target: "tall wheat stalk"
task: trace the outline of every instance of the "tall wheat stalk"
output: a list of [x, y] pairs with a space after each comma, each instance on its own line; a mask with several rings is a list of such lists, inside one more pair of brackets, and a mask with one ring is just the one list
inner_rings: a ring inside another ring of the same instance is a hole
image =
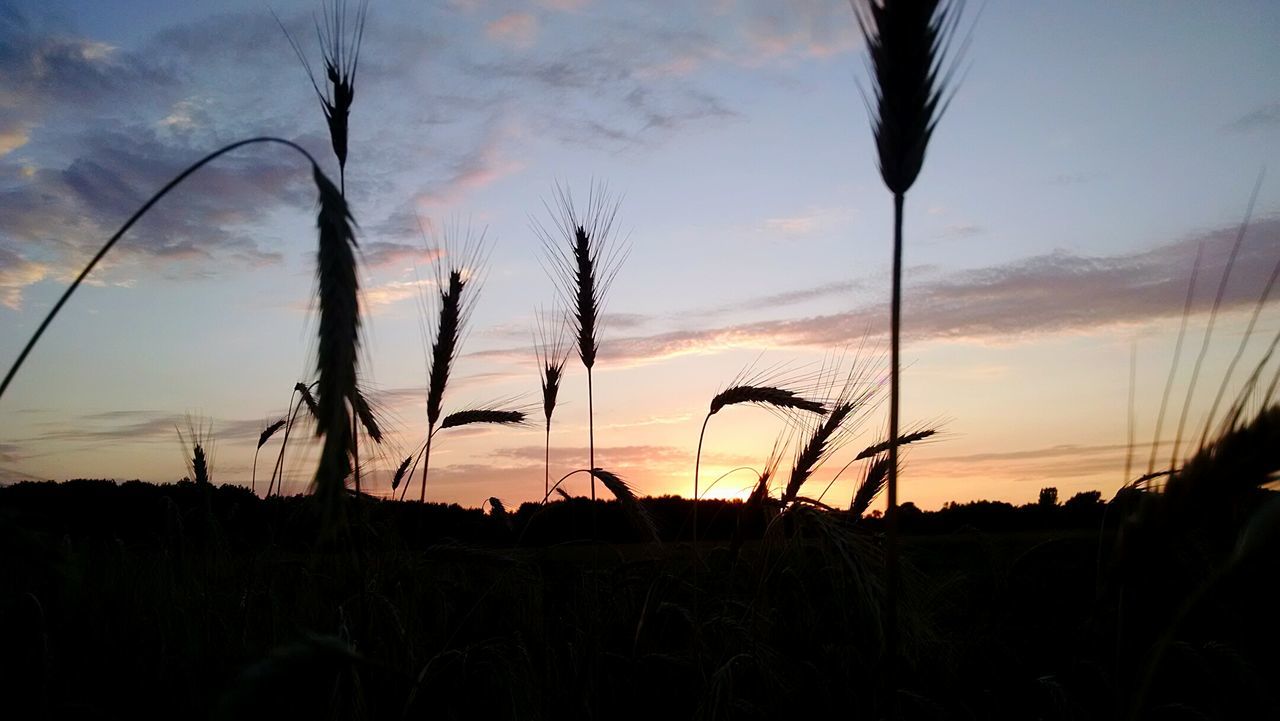
[[[579, 212], [568, 190], [558, 185], [555, 190], [555, 208], [545, 205], [554, 222], [551, 230], [535, 221], [532, 228], [542, 242], [547, 260], [548, 270], [570, 310], [569, 315], [574, 325], [578, 355], [587, 372], [589, 429], [589, 469], [595, 469], [594, 441], [593, 370], [598, 351], [601, 319], [606, 294], [626, 254], [625, 246], [616, 242], [612, 234], [620, 200], [609, 194], [607, 187], [594, 185], [590, 188], [585, 212]], [[596, 475], [592, 473], [591, 498], [594, 503]]]
[[[444, 235], [441, 252], [435, 262], [435, 289], [433, 294], [438, 304], [434, 317], [427, 309], [427, 301], [420, 299], [420, 316], [427, 319], [423, 334], [431, 340], [428, 356], [427, 414], [428, 426], [422, 456], [423, 463], [419, 502], [424, 502], [432, 441], [443, 411], [443, 403], [453, 365], [457, 357], [480, 281], [486, 250], [484, 233], [473, 234], [470, 228], [448, 227]], [[407, 482], [401, 495], [402, 501], [409, 488]]]
[[554, 331], [547, 327], [550, 323], [544, 315], [540, 315], [537, 324], [537, 337], [535, 341], [535, 354], [537, 358], [545, 421], [544, 474], [544, 497], [550, 494], [550, 481], [549, 460], [551, 421], [557, 403], [559, 389], [570, 348], [566, 340], [564, 321], [554, 323], [555, 327]]
[[[886, 649], [891, 669], [897, 653], [898, 540], [897, 517], [897, 489], [900, 380], [900, 331], [903, 209], [906, 194], [922, 168], [929, 140], [950, 98], [944, 95], [956, 66], [943, 67], [960, 15], [961, 3], [948, 0], [874, 0], [864, 6], [854, 5], [855, 15], [868, 50], [875, 103], [872, 122], [882, 180], [894, 198], [894, 220], [891, 318], [891, 382], [890, 399], [886, 561], [888, 606]], [[889, 693], [894, 693], [891, 671]]]

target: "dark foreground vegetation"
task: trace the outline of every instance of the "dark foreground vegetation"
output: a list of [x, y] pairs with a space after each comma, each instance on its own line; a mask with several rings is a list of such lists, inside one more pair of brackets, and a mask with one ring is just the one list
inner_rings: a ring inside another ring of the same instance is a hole
[[[595, 505], [599, 543], [586, 543], [593, 525], [590, 500], [576, 498], [507, 511], [350, 499], [348, 537], [325, 547], [314, 498], [258, 498], [240, 487], [77, 481], [0, 487], [0, 681], [11, 718], [738, 718], [883, 717], [888, 706], [882, 690], [883, 539], [877, 522], [801, 506], [766, 523], [741, 503], [702, 502], [696, 551], [690, 544], [690, 503], [680, 498], [645, 499], [663, 542], [645, 542], [615, 501]], [[905, 669], [897, 699], [905, 718], [1242, 718], [1277, 714], [1277, 622], [1272, 607], [1276, 544], [1265, 536], [1220, 548], [1213, 525], [1267, 513], [1271, 492], [1244, 492], [1221, 516], [1209, 504], [1187, 519], [1163, 512], [1169, 497], [1134, 488], [1107, 505], [1090, 493], [1021, 507], [998, 503], [955, 504], [934, 513], [902, 508], [905, 566], [901, 618]]]

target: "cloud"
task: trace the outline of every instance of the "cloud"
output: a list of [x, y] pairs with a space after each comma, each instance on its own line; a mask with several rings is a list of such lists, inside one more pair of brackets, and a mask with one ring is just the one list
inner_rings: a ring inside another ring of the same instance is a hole
[[743, 57], [743, 63], [756, 64], [793, 57], [808, 58], [824, 58], [849, 52], [859, 47], [861, 41], [853, 14], [847, 4], [822, 0], [796, 0], [783, 4], [762, 0], [741, 3], [739, 10], [741, 26], [752, 55]]
[[563, 12], [574, 12], [584, 9], [592, 0], [538, 0], [538, 4], [543, 7], [551, 10]]
[[15, 252], [0, 245], [0, 304], [14, 310], [21, 310], [23, 289], [45, 278], [49, 269], [43, 264], [30, 261]]
[[[904, 292], [904, 332], [910, 339], [1011, 339], [1038, 334], [1082, 330], [1177, 316], [1181, 311], [1197, 246], [1203, 242], [1205, 250], [1199, 272], [1202, 282], [1193, 309], [1196, 313], [1209, 310], [1214, 288], [1224, 269], [1238, 229], [1231, 226], [1138, 252], [1111, 256], [1087, 256], [1061, 251], [986, 268], [950, 274], [908, 287]], [[629, 365], [741, 347], [801, 346], [826, 349], [858, 342], [869, 329], [883, 329], [888, 315], [886, 304], [875, 303], [839, 313], [611, 339], [601, 347], [601, 357], [613, 364]], [[1254, 223], [1239, 254], [1221, 308], [1228, 310], [1252, 307], [1277, 261], [1276, 248], [1280, 246], [1280, 217]], [[492, 358], [521, 357], [528, 351], [511, 349], [478, 353]], [[744, 307], [758, 307], [764, 301], [757, 299], [743, 302]], [[808, 291], [800, 290], [792, 297], [804, 299]], [[843, 291], [839, 283], [831, 285], [831, 292]]]
[[482, 140], [451, 164], [445, 177], [432, 183], [429, 188], [416, 197], [417, 204], [420, 208], [437, 210], [455, 205], [467, 194], [484, 188], [523, 169], [524, 163], [507, 154], [505, 146], [510, 138], [517, 133], [513, 130], [493, 123]]
[[413, 267], [430, 263], [441, 255], [441, 250], [437, 247], [383, 241], [363, 242], [360, 247], [363, 264], [366, 269], [373, 270], [386, 269], [403, 270], [407, 267]]
[[[62, 169], [36, 169], [15, 185], [0, 190], [0, 236], [21, 242], [49, 256], [47, 268], [61, 277], [78, 270], [84, 259], [152, 194], [204, 152], [164, 137], [145, 127], [125, 130], [87, 131], [80, 139], [81, 152]], [[168, 261], [200, 261], [190, 272], [211, 275], [228, 263], [251, 267], [280, 261], [279, 252], [261, 247], [246, 227], [280, 205], [305, 208], [312, 200], [307, 190], [306, 164], [293, 155], [266, 147], [223, 158], [201, 170], [164, 202], [157, 205], [130, 231], [129, 242], [121, 244], [108, 260], [115, 265], [129, 258]]]
[[1247, 132], [1280, 126], [1280, 102], [1273, 102], [1256, 108], [1232, 121], [1225, 126], [1225, 130], [1232, 132]]
[[501, 44], [517, 48], [526, 48], [532, 46], [537, 39], [539, 27], [537, 18], [529, 13], [513, 12], [502, 16], [486, 25], [486, 35], [492, 40]]

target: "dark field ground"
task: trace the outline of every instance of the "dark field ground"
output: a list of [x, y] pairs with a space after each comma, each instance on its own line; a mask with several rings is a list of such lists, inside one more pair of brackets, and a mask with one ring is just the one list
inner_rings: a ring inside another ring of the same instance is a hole
[[[877, 718], [885, 716], [881, 534], [876, 522], [805, 509], [765, 525], [764, 513], [733, 503], [705, 502], [697, 551], [687, 542], [689, 502], [670, 498], [647, 499], [664, 542], [642, 544], [615, 504], [599, 503], [594, 520], [601, 543], [586, 543], [593, 524], [590, 501], [575, 499], [498, 515], [451, 506], [352, 501], [348, 532], [325, 543], [308, 498], [260, 500], [239, 488], [82, 481], [0, 487], [0, 677], [7, 718], [819, 718]], [[1212, 523], [1172, 522], [1144, 511], [1142, 498], [1124, 496], [1109, 505], [1086, 498], [1055, 506], [972, 505], [903, 515], [908, 568], [903, 606], [903, 669], [897, 698], [903, 717], [948, 719], [1279, 718], [1274, 533], [1252, 544], [1215, 542]], [[1272, 496], [1263, 492], [1250, 502], [1249, 515]]]

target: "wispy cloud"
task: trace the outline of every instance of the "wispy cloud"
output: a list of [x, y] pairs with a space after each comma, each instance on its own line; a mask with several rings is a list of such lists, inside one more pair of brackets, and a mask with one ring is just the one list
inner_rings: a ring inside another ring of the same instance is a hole
[[[1092, 257], [1061, 251], [977, 270], [951, 274], [908, 287], [904, 295], [904, 332], [912, 339], [1007, 339], [1173, 317], [1180, 314], [1197, 245], [1205, 243], [1199, 277], [1217, 282], [1225, 267], [1237, 229], [1223, 228], [1136, 253]], [[796, 347], [829, 348], [855, 343], [869, 331], [883, 330], [888, 311], [879, 302], [839, 313], [611, 339], [601, 347], [601, 356], [616, 364], [646, 363], [686, 355], [711, 353], [736, 347]], [[1276, 248], [1280, 246], [1280, 218], [1271, 218], [1254, 223], [1238, 258], [1222, 305], [1225, 310], [1252, 306], [1277, 260]], [[1193, 308], [1198, 312], [1207, 310], [1213, 298], [1203, 287]], [[796, 291], [802, 300], [810, 292], [843, 292], [842, 283], [827, 288]], [[513, 349], [478, 354], [498, 358], [517, 352]], [[756, 307], [762, 300], [745, 300], [745, 307]]]
[[1280, 127], [1280, 102], [1274, 102], [1260, 106], [1237, 118], [1226, 125], [1225, 130], [1232, 132], [1245, 132]]

